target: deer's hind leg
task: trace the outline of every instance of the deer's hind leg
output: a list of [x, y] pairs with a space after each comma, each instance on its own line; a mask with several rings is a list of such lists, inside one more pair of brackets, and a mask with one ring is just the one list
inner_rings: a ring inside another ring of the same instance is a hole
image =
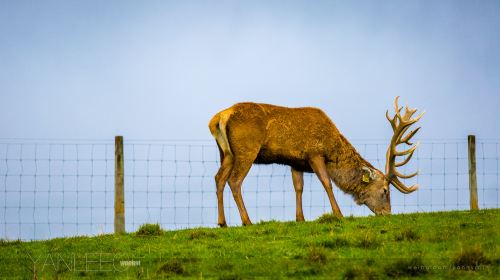
[[247, 175], [257, 157], [266, 137], [266, 123], [263, 117], [265, 112], [261, 111], [254, 111], [246, 114], [234, 113], [228, 123], [227, 136], [233, 156], [233, 165], [231, 173], [229, 177], [228, 182], [239, 211], [243, 225], [252, 225], [244, 204], [241, 191], [241, 187], [244, 179]]
[[254, 156], [241, 157], [235, 156], [234, 162], [233, 169], [229, 178], [228, 182], [239, 211], [243, 225], [250, 225], [252, 224], [243, 201], [241, 190], [241, 187], [244, 179], [248, 173], [257, 155], [257, 151]]
[[250, 170], [252, 165], [256, 159], [260, 150], [261, 146], [257, 141], [239, 141], [239, 143], [237, 151], [239, 152], [234, 154], [234, 159], [233, 168], [229, 177], [228, 182], [239, 211], [243, 225], [251, 225], [251, 222], [244, 204], [241, 191], [241, 187], [244, 179], [247, 175]]
[[224, 210], [223, 195], [225, 185], [231, 173], [233, 166], [233, 155], [223, 155], [221, 150], [221, 166], [218, 171], [215, 177], [218, 208], [218, 225], [221, 227], [226, 227], [227, 225], [225, 218]]

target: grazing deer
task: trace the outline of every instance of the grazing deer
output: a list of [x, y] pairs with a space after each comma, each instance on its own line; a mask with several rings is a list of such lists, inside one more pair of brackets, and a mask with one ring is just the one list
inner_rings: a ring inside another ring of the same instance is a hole
[[[241, 194], [241, 186], [243, 181], [253, 164], [268, 164], [275, 163], [289, 165], [291, 168], [293, 184], [296, 192], [296, 221], [304, 221], [302, 208], [303, 172], [314, 172], [321, 182], [327, 193], [334, 214], [339, 217], [343, 217], [333, 194], [331, 180], [343, 191], [352, 195], [358, 205], [364, 204], [377, 215], [391, 214], [389, 183], [405, 194], [415, 191], [419, 186], [406, 187], [398, 178], [410, 178], [418, 174], [402, 175], [395, 168], [405, 165], [411, 158], [418, 145], [413, 145], [410, 140], [420, 128], [415, 129], [405, 135], [409, 127], [420, 119], [423, 113], [412, 119], [416, 109], [410, 109], [406, 106], [404, 114], [401, 114], [402, 107], [398, 106], [398, 96], [394, 102], [395, 116], [391, 119], [387, 110], [386, 115], [394, 132], [386, 156], [385, 174], [374, 167], [362, 157], [336, 127], [324, 112], [319, 109], [310, 107], [298, 108], [289, 108], [265, 104], [251, 103], [238, 103], [218, 113], [210, 120], [209, 128], [218, 145], [221, 158], [221, 166], [215, 177], [218, 203], [218, 225], [222, 227], [226, 226], [223, 202], [223, 192], [226, 182], [228, 182], [244, 225], [251, 225]], [[402, 143], [412, 146], [408, 150], [399, 151], [395, 148]], [[401, 163], [395, 161], [397, 156], [407, 156]]]

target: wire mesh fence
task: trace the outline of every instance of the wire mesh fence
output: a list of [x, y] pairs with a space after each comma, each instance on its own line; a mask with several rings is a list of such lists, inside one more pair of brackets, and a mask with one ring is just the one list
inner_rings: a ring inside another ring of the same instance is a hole
[[[113, 232], [114, 206], [114, 141], [0, 140], [0, 238], [29, 240], [81, 235], [94, 235]], [[134, 231], [143, 223], [158, 223], [166, 229], [173, 229], [203, 226], [216, 227], [217, 215], [217, 205], [214, 178], [220, 164], [218, 150], [213, 141], [129, 141], [125, 140], [124, 148], [125, 168], [125, 205], [126, 231]], [[410, 162], [400, 170], [409, 172], [419, 169], [421, 174], [405, 182], [409, 184], [417, 183], [422, 187], [416, 192], [405, 196], [392, 188], [391, 198], [393, 213], [427, 212], [469, 209], [467, 142], [459, 140], [424, 140]], [[295, 195], [289, 167], [278, 165], [254, 165], [243, 184], [243, 198], [252, 221], [269, 220], [295, 220]], [[477, 167], [479, 208], [498, 208], [500, 199], [499, 190], [499, 150], [500, 140], [478, 140], [477, 145]], [[304, 180], [303, 207], [306, 220], [313, 219], [331, 210], [326, 193], [314, 174], [305, 174]], [[384, 170], [387, 141], [358, 140], [352, 142], [358, 151], [377, 168]], [[367, 207], [356, 205], [351, 197], [334, 187], [335, 196], [344, 215], [363, 216], [371, 213]], [[241, 221], [229, 188], [225, 187], [224, 196], [226, 218], [229, 225], [239, 225]]]

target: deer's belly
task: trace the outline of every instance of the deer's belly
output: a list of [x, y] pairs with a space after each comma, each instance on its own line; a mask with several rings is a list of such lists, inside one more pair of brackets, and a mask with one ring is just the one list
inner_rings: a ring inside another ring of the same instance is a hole
[[299, 171], [308, 172], [313, 172], [307, 160], [301, 156], [301, 152], [297, 152], [295, 153], [287, 151], [281, 151], [271, 150], [263, 147], [260, 151], [254, 163], [257, 164], [273, 164], [273, 163], [286, 165], [290, 166]]

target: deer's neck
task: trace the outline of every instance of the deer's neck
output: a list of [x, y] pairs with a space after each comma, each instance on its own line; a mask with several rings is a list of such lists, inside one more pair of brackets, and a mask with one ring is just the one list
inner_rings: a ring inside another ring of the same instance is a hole
[[336, 185], [345, 192], [351, 194], [359, 194], [363, 185], [362, 183], [363, 167], [375, 168], [371, 164], [361, 157], [361, 156], [351, 144], [342, 136], [341, 137], [337, 144], [336, 148], [332, 151], [327, 167], [330, 176]]

